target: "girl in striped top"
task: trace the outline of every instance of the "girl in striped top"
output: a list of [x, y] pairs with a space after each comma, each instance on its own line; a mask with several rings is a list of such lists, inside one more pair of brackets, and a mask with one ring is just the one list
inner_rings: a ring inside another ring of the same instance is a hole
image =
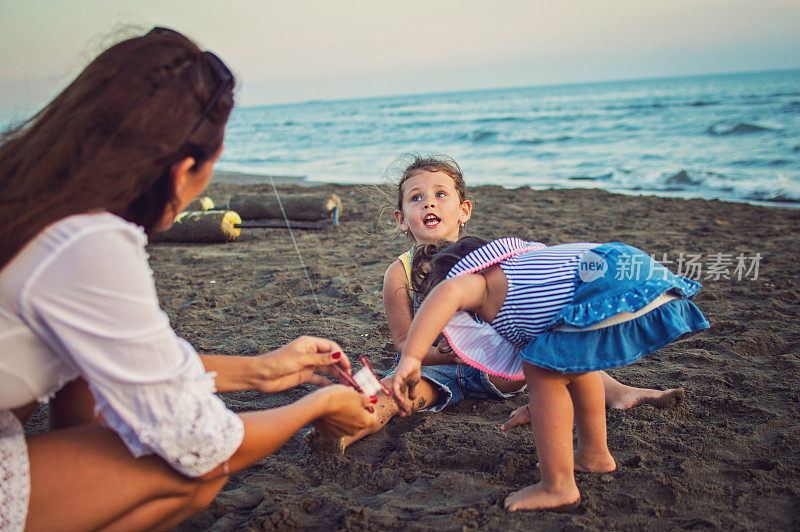
[[[600, 370], [627, 365], [673, 341], [710, 326], [691, 299], [701, 287], [697, 282], [675, 275], [640, 250], [623, 244], [580, 243], [551, 246], [509, 238], [488, 242], [468, 236], [434, 256], [418, 291], [423, 302], [412, 323], [391, 384], [401, 410], [408, 414], [420, 376], [420, 363], [431, 343], [442, 330], [459, 358], [470, 365], [495, 376], [526, 381], [530, 390], [530, 406], [542, 481], [509, 495], [504, 503], [509, 510], [565, 509], [577, 506], [581, 498], [574, 479], [574, 470], [600, 473], [616, 470], [616, 464], [607, 447], [604, 391]], [[573, 419], [577, 428], [578, 446], [573, 453], [572, 442]]]
[[[471, 219], [472, 207], [461, 170], [454, 159], [443, 156], [422, 157], [410, 154], [401, 159], [405, 163], [397, 185], [397, 197], [394, 215], [397, 226], [414, 244], [410, 250], [402, 254], [386, 269], [383, 288], [384, 307], [393, 341], [398, 352], [402, 351], [413, 317], [420, 304], [416, 293], [424, 279], [427, 261], [444, 243], [449, 244], [459, 239], [465, 223]], [[464, 399], [506, 398], [523, 389], [524, 381], [510, 380], [468, 365], [457, 356], [445, 339], [430, 346], [422, 362], [421, 377], [412, 409], [416, 411], [439, 411]], [[683, 389], [660, 390], [639, 388], [623, 385], [604, 372], [600, 372], [606, 396], [606, 404], [612, 408], [626, 409], [641, 404], [649, 404], [659, 407], [673, 406], [683, 398]], [[375, 407], [378, 423], [352, 436], [330, 439], [320, 437], [313, 431], [306, 437], [316, 447], [342, 452], [351, 443], [382, 428], [399, 410], [394, 400], [380, 393]], [[530, 414], [525, 406], [515, 409], [501, 428], [505, 430], [530, 423]], [[391, 374], [383, 379], [388, 384], [392, 378]], [[412, 256], [416, 273], [412, 275]]]

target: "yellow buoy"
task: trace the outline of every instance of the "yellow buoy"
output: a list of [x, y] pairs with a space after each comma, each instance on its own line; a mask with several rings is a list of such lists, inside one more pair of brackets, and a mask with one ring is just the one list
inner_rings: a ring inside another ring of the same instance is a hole
[[185, 211], [207, 211], [213, 209], [215, 205], [213, 201], [210, 197], [206, 196], [202, 196], [197, 198], [190, 202]]

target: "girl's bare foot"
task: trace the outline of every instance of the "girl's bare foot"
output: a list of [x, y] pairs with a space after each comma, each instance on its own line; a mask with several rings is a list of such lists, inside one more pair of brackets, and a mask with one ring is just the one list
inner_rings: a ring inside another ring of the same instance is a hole
[[503, 432], [520, 425], [530, 425], [531, 421], [531, 415], [527, 403], [511, 412], [509, 415], [509, 419], [500, 427]]
[[617, 389], [606, 391], [606, 406], [610, 408], [625, 410], [640, 405], [651, 405], [655, 407], [664, 409], [673, 407], [682, 402], [685, 396], [684, 388], [664, 390], [637, 388], [624, 385]]
[[322, 452], [338, 454], [342, 454], [350, 442], [346, 442], [347, 437], [329, 437], [319, 434], [315, 428], [311, 428], [304, 436], [304, 438], [311, 448], [318, 452]]
[[[336, 438], [327, 437], [320, 434], [313, 428], [305, 435], [305, 439], [311, 448], [317, 451], [342, 454], [349, 445], [365, 437], [378, 431], [385, 426], [388, 421], [399, 412], [398, 406], [392, 397], [379, 393], [376, 398], [375, 409], [377, 416], [377, 423], [362, 430], [351, 436]], [[440, 401], [442, 393], [438, 387], [434, 387], [428, 380], [423, 378], [417, 386], [417, 397], [413, 403], [412, 408], [414, 412]], [[386, 377], [381, 381], [386, 385], [391, 385], [391, 377]]]
[[[351, 436], [336, 438], [329, 437], [319, 434], [314, 427], [305, 435], [305, 439], [313, 450], [324, 452], [337, 453], [342, 454], [348, 446], [366, 436], [374, 433], [381, 429], [398, 411], [397, 406], [392, 398], [381, 393], [377, 396], [375, 406], [377, 417], [377, 423], [362, 430]], [[421, 408], [415, 402], [415, 410]]]
[[597, 453], [581, 452], [575, 451], [574, 456], [574, 470], [578, 472], [591, 473], [608, 473], [616, 470], [617, 466], [613, 456], [606, 450], [603, 452]]
[[580, 503], [580, 494], [575, 484], [563, 490], [548, 490], [544, 488], [541, 482], [511, 493], [505, 498], [505, 508], [510, 511], [525, 510], [545, 510], [557, 512], [562, 512], [571, 510], [577, 507]]
[[337, 437], [330, 437], [319, 434], [315, 427], [307, 432], [304, 438], [311, 448], [319, 452], [337, 453], [342, 454], [349, 445], [363, 438], [380, 430], [391, 417], [391, 416], [383, 418], [379, 418], [379, 422], [372, 426], [362, 430], [351, 436]]

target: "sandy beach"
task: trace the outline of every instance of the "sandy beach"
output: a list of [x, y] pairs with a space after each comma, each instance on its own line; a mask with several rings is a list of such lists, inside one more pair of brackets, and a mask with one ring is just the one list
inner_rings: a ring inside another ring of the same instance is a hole
[[[696, 255], [704, 288], [695, 300], [713, 326], [707, 333], [671, 345], [633, 365], [609, 372], [625, 384], [660, 388], [685, 387], [686, 400], [673, 409], [661, 410], [648, 406], [608, 411], [609, 446], [620, 467], [608, 475], [577, 475], [584, 502], [573, 514], [506, 512], [501, 503], [508, 493], [538, 480], [535, 448], [529, 427], [503, 433], [498, 428], [512, 410], [527, 401], [527, 393], [505, 401], [464, 401], [439, 413], [393, 419], [384, 430], [351, 446], [342, 456], [312, 452], [299, 434], [274, 455], [233, 477], [208, 509], [183, 524], [178, 530], [355, 530], [418, 529], [422, 530], [641, 529], [797, 529], [800, 525], [800, 274], [798, 239], [800, 211], [715, 201], [617, 195], [598, 190], [528, 190], [486, 186], [472, 189], [476, 206], [467, 232], [486, 237], [517, 236], [550, 244], [574, 241], [622, 241], [653, 253], [675, 271], [679, 262]], [[376, 205], [380, 195], [373, 186], [321, 185], [314, 190], [337, 193], [344, 204], [340, 227], [294, 233], [319, 303], [318, 309], [286, 229], [250, 229], [231, 244], [151, 244], [148, 249], [162, 305], [176, 330], [201, 352], [252, 356], [306, 333], [336, 339], [353, 361], [365, 353], [381, 375], [389, 371], [396, 357], [383, 312], [381, 289], [384, 270], [409, 243], [383, 234]], [[308, 387], [268, 396], [257, 393], [225, 394], [224, 401], [236, 412], [278, 406], [304, 395]], [[206, 193], [220, 204], [233, 192], [273, 194], [271, 185], [214, 183]], [[42, 409], [27, 426], [30, 433], [42, 429]], [[308, 188], [286, 184], [277, 186], [282, 196]]]

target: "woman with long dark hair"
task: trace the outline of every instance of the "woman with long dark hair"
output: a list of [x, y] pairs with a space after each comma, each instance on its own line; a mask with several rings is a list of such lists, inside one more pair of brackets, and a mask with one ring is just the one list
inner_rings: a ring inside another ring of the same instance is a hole
[[[169, 227], [178, 213], [207, 186], [222, 148], [224, 129], [233, 104], [234, 77], [221, 60], [173, 30], [157, 27], [145, 35], [122, 41], [99, 54], [57, 98], [27, 122], [4, 135], [0, 144], [0, 529], [169, 529], [211, 502], [230, 474], [270, 454], [307, 423], [333, 435], [351, 434], [375, 422], [369, 398], [341, 385], [328, 386], [282, 408], [237, 415], [227, 409], [213, 392], [253, 389], [272, 393], [301, 383], [328, 384], [317, 373], [337, 364], [349, 372], [349, 363], [333, 341], [305, 336], [271, 353], [253, 357], [199, 356], [188, 343], [177, 337], [159, 306], [144, 247], [147, 235]], [[40, 401], [49, 399], [50, 431], [25, 438], [21, 425]]]

